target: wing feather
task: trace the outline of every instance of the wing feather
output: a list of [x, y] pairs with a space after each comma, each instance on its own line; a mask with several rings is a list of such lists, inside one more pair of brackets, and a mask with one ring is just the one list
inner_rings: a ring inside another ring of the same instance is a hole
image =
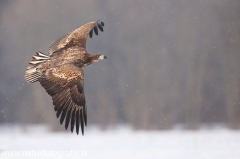
[[83, 113], [83, 109], [81, 109], [80, 112], [81, 126], [82, 134], [84, 134], [84, 122]]
[[67, 113], [67, 111], [68, 110], [64, 109], [61, 115], [60, 122], [62, 124], [64, 120]]
[[72, 108], [73, 107], [71, 107], [67, 114], [65, 124], [65, 128], [67, 131], [69, 123], [71, 118]]
[[98, 28], [99, 27], [95, 26], [93, 28], [96, 35], [98, 35]]
[[75, 118], [76, 110], [75, 107], [72, 113], [71, 122], [71, 132], [73, 132], [75, 123]]
[[65, 119], [65, 128], [67, 129], [71, 119], [71, 130], [73, 133], [74, 127], [76, 124], [76, 132], [78, 135], [79, 131], [79, 126], [81, 123], [81, 130], [83, 135], [84, 133], [84, 128], [82, 125], [85, 121], [85, 126], [86, 124], [87, 116], [85, 112], [83, 116], [82, 114], [83, 111], [86, 110], [85, 106], [86, 104], [83, 86], [84, 84], [84, 74], [83, 70], [71, 64], [68, 64], [64, 65], [60, 65], [62, 66], [52, 68], [47, 70], [43, 76], [39, 80], [41, 84], [52, 98], [54, 107], [54, 109], [58, 118], [60, 115], [60, 121], [61, 125]]
[[103, 27], [100, 23], [97, 25], [99, 29], [103, 32], [104, 30], [103, 31]]
[[83, 108], [83, 115], [85, 123], [85, 126], [87, 126], [87, 104], [85, 104], [85, 106]]
[[[79, 133], [79, 129], [80, 119], [80, 110], [79, 108], [76, 112], [76, 129], [77, 135]], [[82, 110], [82, 109], [81, 108], [81, 110]]]

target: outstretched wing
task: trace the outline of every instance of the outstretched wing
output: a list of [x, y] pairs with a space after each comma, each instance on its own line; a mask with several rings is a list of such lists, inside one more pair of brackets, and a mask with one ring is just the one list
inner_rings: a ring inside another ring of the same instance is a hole
[[100, 29], [103, 33], [103, 29], [104, 23], [102, 20], [98, 20], [93, 22], [88, 23], [73, 31], [60, 38], [51, 45], [49, 49], [49, 53], [50, 55], [57, 51], [66, 47], [77, 46], [82, 47], [86, 49], [86, 44], [88, 33], [91, 38], [92, 38], [93, 32], [94, 31], [97, 36], [98, 34], [98, 29]]
[[86, 104], [84, 90], [83, 86], [84, 84], [84, 74], [83, 70], [71, 64], [61, 65], [62, 66], [52, 68], [47, 70], [43, 76], [38, 80], [52, 98], [54, 107], [58, 118], [61, 114], [60, 121], [61, 125], [65, 119], [65, 126], [66, 131], [70, 122], [71, 120], [71, 131], [72, 133], [76, 124], [76, 133], [79, 134], [79, 126], [81, 125], [82, 134], [84, 135], [84, 122], [87, 126], [87, 119]]

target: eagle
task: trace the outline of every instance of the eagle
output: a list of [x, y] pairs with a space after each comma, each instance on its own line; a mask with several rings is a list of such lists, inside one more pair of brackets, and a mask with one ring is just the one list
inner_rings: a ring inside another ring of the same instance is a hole
[[87, 126], [87, 108], [85, 96], [84, 91], [84, 72], [82, 68], [87, 66], [100, 60], [106, 59], [107, 57], [101, 54], [89, 54], [86, 49], [86, 43], [88, 35], [91, 39], [94, 33], [98, 36], [98, 30], [103, 32], [104, 22], [103, 20], [99, 20], [90, 22], [78, 28], [55, 41], [50, 47], [47, 55], [41, 52], [36, 52], [29, 64], [30, 64], [26, 71], [25, 78], [29, 83], [33, 83], [38, 81], [44, 87], [46, 91], [52, 98], [53, 103], [57, 118], [60, 117], [60, 122], [62, 125], [65, 119], [65, 129], [67, 130], [70, 122], [71, 132], [73, 132], [75, 126], [76, 128], [76, 133], [79, 134], [79, 127], [81, 124], [81, 131], [84, 136], [84, 125]]

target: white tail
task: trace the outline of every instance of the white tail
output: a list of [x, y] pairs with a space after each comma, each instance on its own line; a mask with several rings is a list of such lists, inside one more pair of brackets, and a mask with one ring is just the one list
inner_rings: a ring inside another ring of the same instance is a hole
[[40, 52], [36, 52], [36, 56], [35, 54], [32, 58], [34, 58], [29, 62], [30, 66], [28, 67], [26, 71], [25, 78], [28, 82], [33, 83], [37, 81], [38, 81], [39, 77], [41, 77], [42, 73], [43, 72], [41, 72], [36, 69], [49, 59], [49, 56], [44, 54]]

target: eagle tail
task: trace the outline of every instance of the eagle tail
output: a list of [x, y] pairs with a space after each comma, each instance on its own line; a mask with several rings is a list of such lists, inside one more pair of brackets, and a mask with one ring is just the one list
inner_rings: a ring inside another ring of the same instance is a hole
[[36, 51], [36, 55], [33, 56], [31, 61], [29, 62], [30, 66], [28, 67], [26, 71], [25, 78], [29, 83], [33, 83], [37, 81], [38, 81], [38, 79], [42, 76], [42, 72], [38, 70], [37, 69], [45, 63], [49, 58], [49, 56], [44, 54], [45, 53], [37, 52]]

